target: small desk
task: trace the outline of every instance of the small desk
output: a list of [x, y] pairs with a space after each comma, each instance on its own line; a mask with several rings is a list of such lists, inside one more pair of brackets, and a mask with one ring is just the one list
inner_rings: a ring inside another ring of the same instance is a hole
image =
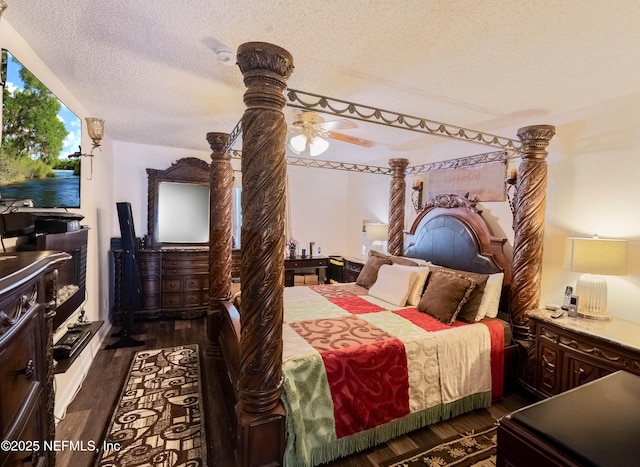
[[622, 467], [638, 465], [638, 434], [640, 430], [640, 377], [622, 370], [519, 410], [500, 420], [497, 432], [497, 466], [578, 466], [589, 465]]
[[303, 272], [311, 270], [314, 270], [318, 277], [318, 283], [322, 284], [326, 283], [326, 273], [329, 263], [329, 258], [327, 257], [316, 256], [312, 257], [302, 257], [298, 256], [294, 258], [285, 258], [284, 262], [285, 272], [285, 286], [288, 287], [294, 286], [294, 277], [297, 272]]

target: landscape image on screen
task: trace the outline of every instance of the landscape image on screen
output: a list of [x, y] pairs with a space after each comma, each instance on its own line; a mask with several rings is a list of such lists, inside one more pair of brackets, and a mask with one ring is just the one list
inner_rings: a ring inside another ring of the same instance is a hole
[[5, 207], [12, 207], [15, 199], [15, 206], [24, 206], [24, 199], [37, 208], [80, 208], [80, 162], [78, 158], [70, 159], [68, 155], [76, 152], [80, 146], [81, 134], [81, 120], [72, 112], [41, 82], [8, 51], [3, 48], [1, 57], [2, 107], [2, 138], [0, 146], [0, 200]]

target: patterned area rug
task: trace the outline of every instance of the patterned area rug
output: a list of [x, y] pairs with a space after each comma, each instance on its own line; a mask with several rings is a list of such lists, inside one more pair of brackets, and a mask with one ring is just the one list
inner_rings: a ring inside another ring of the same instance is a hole
[[169, 348], [136, 352], [118, 403], [106, 433], [105, 442], [110, 449], [105, 449], [97, 465], [102, 467], [169, 466], [206, 466], [206, 445], [203, 415], [204, 411], [201, 385], [199, 347], [195, 344]]
[[492, 425], [481, 430], [451, 438], [442, 443], [430, 448], [422, 447], [380, 463], [381, 467], [449, 466], [453, 465], [463, 467], [473, 466], [478, 467], [495, 466], [497, 425]]

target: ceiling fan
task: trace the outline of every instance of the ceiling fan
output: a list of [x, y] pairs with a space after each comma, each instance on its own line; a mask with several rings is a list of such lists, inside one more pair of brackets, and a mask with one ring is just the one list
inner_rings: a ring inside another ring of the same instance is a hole
[[334, 131], [335, 130], [342, 130], [353, 129], [358, 127], [355, 123], [350, 120], [344, 119], [325, 121], [324, 118], [317, 113], [312, 111], [304, 111], [294, 115], [292, 124], [290, 128], [289, 147], [297, 154], [304, 154], [312, 156], [316, 156], [327, 150], [330, 142], [326, 139], [333, 139], [366, 147], [372, 147], [376, 144], [372, 141], [355, 137]]

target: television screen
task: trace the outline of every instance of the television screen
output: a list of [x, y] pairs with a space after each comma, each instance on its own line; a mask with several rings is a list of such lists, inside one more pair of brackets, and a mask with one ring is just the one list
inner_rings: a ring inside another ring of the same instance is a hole
[[7, 50], [2, 49], [1, 63], [2, 105], [2, 137], [0, 147], [0, 203], [4, 206], [32, 206], [36, 208], [80, 208], [80, 162], [78, 158], [71, 159], [67, 156], [77, 151], [81, 140], [81, 120], [72, 112], [42, 83]]

